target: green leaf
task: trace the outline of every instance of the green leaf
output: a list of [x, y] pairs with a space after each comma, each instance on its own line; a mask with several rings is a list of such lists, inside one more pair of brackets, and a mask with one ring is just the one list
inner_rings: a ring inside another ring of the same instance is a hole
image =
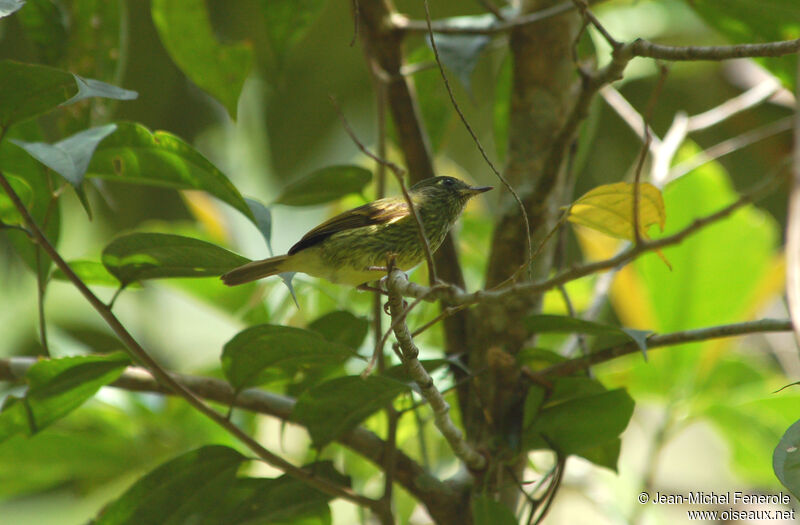
[[410, 391], [410, 387], [406, 384], [389, 378], [373, 375], [363, 379], [358, 376], [349, 376], [336, 378], [312, 387], [303, 393], [298, 399], [291, 418], [306, 427], [316, 448], [322, 448], [337, 437], [350, 430], [376, 411], [382, 408], [401, 393]]
[[[237, 471], [247, 458], [233, 449], [218, 445], [210, 445], [182, 455], [160, 466], [139, 480], [118, 499], [106, 507], [93, 523], [97, 525], [154, 525], [215, 524], [296, 523], [330, 525], [330, 511], [327, 504], [331, 497], [316, 490], [301, 481], [286, 475], [274, 479], [237, 477]], [[344, 486], [350, 486], [349, 479], [335, 471], [330, 461], [305, 466], [317, 476]]]
[[536, 314], [525, 318], [525, 326], [532, 333], [577, 333], [595, 335], [604, 335], [621, 336], [637, 345], [647, 359], [647, 337], [653, 332], [622, 328], [572, 317], [546, 314]]
[[224, 493], [236, 482], [236, 473], [240, 466], [247, 458], [229, 447], [214, 445], [201, 448], [178, 457], [160, 466], [139, 480], [118, 499], [106, 507], [96, 519], [95, 525], [159, 525], [188, 523], [214, 511], [220, 494]]
[[797, 498], [800, 494], [800, 420], [791, 425], [787, 430], [776, 447], [773, 454], [773, 469], [775, 474], [784, 486]]
[[238, 100], [252, 61], [252, 51], [249, 45], [241, 43], [225, 45], [216, 41], [204, 0], [153, 0], [151, 9], [152, 17], [160, 38], [170, 56], [186, 75], [190, 79], [198, 86], [219, 100], [227, 110], [232, 119], [236, 120]]
[[[330, 525], [331, 519], [328, 503], [331, 497], [288, 475], [284, 475], [276, 479], [267, 479], [253, 478], [237, 479], [235, 484], [222, 499], [221, 508], [218, 513], [226, 523], [293, 523]], [[305, 468], [313, 472], [315, 476], [330, 480], [341, 486], [350, 486], [350, 480], [336, 471], [330, 461], [309, 464]]]
[[[122, 283], [112, 274], [108, 270], [101, 262], [88, 260], [76, 260], [67, 262], [70, 267], [81, 279], [84, 283], [119, 288]], [[68, 280], [66, 276], [60, 269], [56, 269], [53, 273], [53, 278], [57, 280], [64, 281]]]
[[293, 327], [264, 324], [248, 328], [240, 332], [224, 346], [222, 356], [222, 368], [227, 379], [236, 390], [261, 384], [280, 378], [290, 378], [299, 372], [309, 372], [316, 369], [341, 363], [356, 355], [351, 349], [340, 344], [328, 341], [315, 332]]
[[0, 0], [0, 18], [5, 17], [15, 12], [21, 8], [25, 5], [25, 0]]
[[260, 0], [261, 11], [264, 19], [271, 48], [278, 63], [282, 64], [286, 54], [304, 35], [325, 6], [326, 0]]
[[217, 276], [248, 262], [249, 260], [213, 244], [193, 238], [169, 234], [149, 233], [135, 233], [116, 238], [103, 250], [102, 262], [111, 274], [118, 278], [122, 284], [126, 285], [138, 280], [177, 277], [198, 277]]
[[[727, 0], [723, 3], [712, 0], [694, 0], [687, 3], [702, 17], [705, 22], [728, 38], [732, 43], [753, 43], [795, 39], [800, 37], [800, 4], [794, 0]], [[786, 87], [793, 91], [797, 61], [797, 54], [792, 54], [779, 58], [755, 59], [761, 64], [779, 77]]]
[[235, 208], [251, 220], [255, 220], [250, 209], [238, 191], [223, 173], [192, 147], [176, 136], [164, 131], [152, 132], [142, 125], [128, 122], [118, 122], [117, 131], [103, 141], [97, 148], [88, 169], [87, 176], [94, 176], [121, 182], [141, 184], [179, 189], [194, 189], [203, 190]]
[[96, 147], [103, 139], [116, 130], [116, 124], [109, 124], [101, 127], [91, 128], [75, 134], [52, 145], [40, 142], [29, 142], [13, 139], [9, 140], [24, 150], [33, 157], [43, 164], [61, 175], [73, 186], [90, 218], [91, 216], [89, 204], [82, 186], [85, 173]]
[[616, 472], [618, 467], [618, 462], [621, 449], [621, 439], [617, 438], [609, 442], [599, 445], [595, 447], [583, 450], [579, 455], [596, 465], [604, 467]]
[[70, 105], [85, 99], [96, 97], [118, 100], [133, 100], [139, 97], [137, 91], [128, 90], [94, 79], [83, 78], [78, 75], [73, 74], [75, 82], [78, 88], [78, 92], [71, 98], [60, 105], [64, 106]]
[[530, 426], [535, 420], [544, 402], [546, 393], [544, 388], [538, 385], [531, 385], [526, 395], [523, 414], [523, 428]]
[[28, 388], [23, 398], [9, 396], [4, 404], [0, 417], [0, 442], [19, 432], [30, 434], [36, 433], [81, 405], [95, 394], [100, 387], [114, 381], [131, 362], [124, 353], [113, 353], [106, 355], [92, 355], [43, 360], [36, 363], [27, 372], [25, 378]]
[[472, 497], [471, 501], [472, 521], [474, 525], [517, 525], [518, 521], [510, 509], [501, 503], [484, 494], [477, 494]]
[[371, 179], [372, 175], [370, 171], [362, 167], [353, 165], [339, 165], [323, 168], [315, 171], [288, 184], [283, 190], [275, 202], [281, 204], [292, 206], [305, 206], [321, 204], [336, 200], [348, 194], [361, 192]]
[[8, 60], [0, 60], [0, 127], [7, 127], [14, 123], [26, 120], [53, 109], [69, 99], [77, 90], [73, 76], [68, 72], [40, 65], [25, 64]]
[[255, 224], [261, 233], [266, 243], [269, 252], [272, 257], [273, 253], [271, 243], [271, 232], [272, 220], [270, 210], [260, 202], [250, 198], [244, 198], [249, 208], [254, 219]]
[[65, 71], [40, 65], [26, 64], [8, 60], [0, 60], [0, 127], [7, 127], [12, 124], [26, 120], [51, 110], [61, 105], [69, 104], [87, 97], [102, 97], [128, 100], [138, 96], [135, 92], [121, 89], [99, 81], [83, 78]]
[[348, 311], [342, 310], [330, 312], [318, 318], [309, 324], [308, 328], [320, 334], [329, 341], [342, 344], [355, 350], [359, 348], [363, 342], [369, 330], [369, 323], [365, 318], [356, 316]]
[[[19, 197], [26, 208], [29, 207], [33, 199], [33, 191], [29, 183], [25, 180], [9, 173], [3, 173], [14, 191]], [[22, 224], [22, 218], [5, 192], [1, 187], [0, 190], [0, 221], [11, 224]]]
[[109, 124], [101, 127], [91, 128], [75, 134], [52, 145], [40, 142], [27, 142], [14, 139], [10, 140], [42, 163], [61, 175], [77, 189], [81, 186], [85, 172], [95, 148], [106, 137], [117, 129], [115, 124]]
[[[571, 382], [563, 382], [559, 392], [554, 392], [538, 413], [530, 426], [526, 427], [523, 432], [523, 444], [526, 449], [546, 448], [555, 450], [564, 455], [576, 454], [580, 455], [597, 447], [606, 445], [619, 437], [627, 426], [633, 411], [634, 403], [624, 389], [594, 392], [597, 387], [592, 385], [592, 381], [584, 378], [570, 378]], [[578, 384], [581, 390], [570, 390]], [[577, 379], [582, 383], [573, 382]]]

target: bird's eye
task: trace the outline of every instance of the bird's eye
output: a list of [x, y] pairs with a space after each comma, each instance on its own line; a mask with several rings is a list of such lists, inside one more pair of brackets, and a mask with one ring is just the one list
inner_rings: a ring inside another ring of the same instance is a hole
[[455, 182], [452, 178], [445, 178], [443, 179], [442, 179], [441, 183], [446, 186], [453, 186]]

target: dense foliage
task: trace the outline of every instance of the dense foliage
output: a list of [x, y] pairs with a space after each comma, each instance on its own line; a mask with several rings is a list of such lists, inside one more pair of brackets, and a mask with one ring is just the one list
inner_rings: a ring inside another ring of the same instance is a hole
[[[564, 523], [686, 519], [686, 509], [728, 510], [728, 505], [643, 505], [641, 496], [706, 491], [799, 495], [800, 395], [793, 384], [800, 369], [790, 312], [800, 293], [790, 285], [800, 272], [789, 235], [800, 211], [786, 204], [791, 169], [800, 189], [800, 145], [791, 139], [800, 44], [800, 6], [793, 0], [680, 1], [514, 2], [498, 7], [491, 1], [280, 0], [204, 1], [0, 0], [0, 388], [0, 516], [10, 523], [354, 523]], [[496, 190], [474, 200], [435, 258], [437, 283], [424, 262], [409, 277], [390, 271], [381, 295], [339, 286], [296, 273], [228, 289], [217, 277], [246, 262], [284, 252], [309, 228], [331, 216], [434, 174], [446, 174]]]

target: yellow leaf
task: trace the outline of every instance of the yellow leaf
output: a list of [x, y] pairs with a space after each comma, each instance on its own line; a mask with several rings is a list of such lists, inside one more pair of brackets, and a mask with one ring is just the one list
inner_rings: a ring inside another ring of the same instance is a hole
[[[569, 221], [601, 232], [613, 237], [635, 241], [633, 216], [634, 200], [634, 184], [622, 182], [597, 187], [584, 194], [571, 205], [568, 217]], [[648, 183], [640, 183], [638, 204], [639, 220], [639, 231], [642, 238], [646, 238], [647, 229], [657, 223], [663, 232], [665, 223], [665, 209], [662, 194], [656, 187]]]

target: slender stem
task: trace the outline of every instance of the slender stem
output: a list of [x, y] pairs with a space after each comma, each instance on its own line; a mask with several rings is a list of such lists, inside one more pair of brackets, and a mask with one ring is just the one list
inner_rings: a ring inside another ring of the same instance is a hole
[[649, 132], [650, 130], [649, 122], [652, 118], [652, 113], [665, 82], [668, 71], [663, 65], [660, 69], [659, 79], [651, 95], [645, 111], [642, 116], [643, 120], [643, 128], [645, 135], [635, 171], [633, 193], [633, 235], [636, 245], [640, 244], [643, 240], [641, 229], [640, 206], [640, 184], [642, 171], [651, 145], [652, 138]]
[[37, 285], [37, 296], [38, 314], [40, 341], [43, 348], [43, 352], [45, 356], [50, 356], [50, 351], [48, 342], [46, 321], [45, 312], [45, 296], [47, 283], [45, 279], [42, 275], [43, 269], [43, 263], [41, 259], [41, 250], [37, 245], [35, 249], [36, 275]]

